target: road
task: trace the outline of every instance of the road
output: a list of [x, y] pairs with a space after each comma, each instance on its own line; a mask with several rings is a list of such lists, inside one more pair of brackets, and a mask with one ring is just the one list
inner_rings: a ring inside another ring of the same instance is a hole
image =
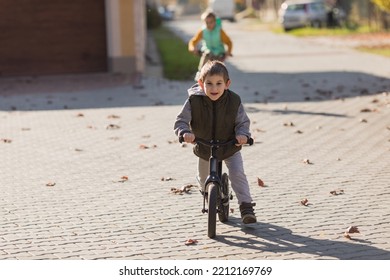
[[[273, 102], [296, 101], [307, 100], [311, 92], [317, 91], [319, 96], [314, 97], [321, 100], [324, 94], [334, 99], [363, 94], [382, 92], [389, 89], [390, 66], [389, 59], [355, 51], [347, 45], [334, 44], [338, 40], [321, 38], [321, 40], [297, 38], [287, 34], [277, 34], [269, 32], [259, 25], [250, 20], [234, 23], [223, 21], [223, 27], [233, 41], [233, 57], [227, 60], [232, 77], [232, 87], [243, 95], [246, 102], [263, 102], [271, 98]], [[187, 41], [201, 25], [200, 20], [192, 18], [185, 18], [180, 20], [167, 23], [180, 37]], [[247, 96], [246, 92], [251, 92], [257, 96]], [[240, 75], [240, 79], [234, 79], [235, 75]]]
[[[2, 162], [0, 177], [1, 198], [0, 235], [0, 260], [66, 259], [85, 260], [103, 259], [120, 260], [307, 260], [390, 259], [390, 98], [389, 93], [390, 59], [358, 52], [342, 46], [337, 47], [252, 29], [245, 25], [226, 22], [225, 26], [234, 41], [234, 56], [227, 62], [232, 78], [232, 89], [240, 94], [252, 123], [251, 129], [256, 142], [254, 146], [243, 148], [245, 167], [255, 202], [258, 224], [245, 228], [241, 223], [235, 198], [231, 203], [232, 211], [228, 224], [217, 223], [217, 238], [209, 239], [206, 234], [207, 217], [201, 213], [201, 197], [196, 189], [182, 195], [173, 193], [170, 189], [195, 184], [196, 160], [190, 146], [182, 147], [173, 133], [173, 123], [186, 97], [186, 90], [193, 81], [178, 82], [152, 77], [145, 77], [141, 88], [124, 81], [104, 83], [104, 79], [114, 79], [118, 76], [102, 75], [78, 76], [70, 85], [67, 77], [15, 79], [2, 79], [0, 86], [0, 153]], [[194, 33], [197, 21], [176, 21], [169, 24], [184, 36]], [[349, 226], [357, 226], [360, 232], [344, 236]], [[184, 245], [187, 239], [197, 239], [196, 245]], [[258, 186], [258, 177], [264, 181], [265, 187]]]

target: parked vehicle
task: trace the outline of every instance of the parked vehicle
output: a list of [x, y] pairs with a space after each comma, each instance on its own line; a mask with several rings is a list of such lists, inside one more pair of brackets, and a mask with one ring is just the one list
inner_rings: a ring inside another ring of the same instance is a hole
[[301, 27], [310, 26], [319, 28], [320, 27], [326, 26], [327, 20], [328, 11], [324, 2], [320, 0], [289, 0], [281, 4], [279, 11], [279, 21], [282, 25], [285, 31], [288, 31], [292, 29]]
[[171, 21], [169, 20], [174, 20], [175, 14], [174, 10], [169, 8], [166, 6], [159, 6], [158, 8], [158, 12], [162, 20]]
[[233, 0], [209, 0], [208, 5], [209, 7], [217, 16], [218, 17], [222, 19], [226, 19], [230, 21], [235, 21], [235, 1]]

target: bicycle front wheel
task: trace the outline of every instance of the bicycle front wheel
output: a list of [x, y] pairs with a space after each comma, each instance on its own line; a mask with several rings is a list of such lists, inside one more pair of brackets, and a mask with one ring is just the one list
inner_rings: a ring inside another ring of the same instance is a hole
[[225, 172], [222, 176], [221, 194], [218, 200], [218, 216], [220, 221], [223, 222], [227, 222], [229, 217], [229, 202], [230, 198], [229, 189], [229, 181], [228, 176]]
[[219, 186], [211, 182], [208, 186], [208, 237], [210, 238], [214, 238], [216, 234], [216, 226], [217, 206], [217, 196], [218, 188]]

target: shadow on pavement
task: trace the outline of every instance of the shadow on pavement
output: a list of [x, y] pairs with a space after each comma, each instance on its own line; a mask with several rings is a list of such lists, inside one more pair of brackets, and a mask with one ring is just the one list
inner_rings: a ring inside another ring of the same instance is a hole
[[[0, 111], [28, 111], [105, 108], [118, 108], [138, 106], [182, 105], [187, 97], [187, 89], [195, 82], [191, 81], [172, 81], [161, 79], [144, 78], [139, 86], [135, 86], [131, 77], [105, 73], [85, 75], [45, 77], [9, 78], [0, 78]], [[381, 93], [390, 90], [390, 79], [357, 72], [279, 73], [244, 73], [233, 66], [228, 65], [232, 81], [231, 89], [240, 95], [244, 103], [258, 103], [262, 104], [284, 102], [314, 102], [348, 98]], [[273, 111], [273, 113], [283, 114], [292, 112]], [[309, 112], [293, 112], [303, 114], [320, 114]], [[328, 116], [324, 111], [321, 115]], [[335, 115], [340, 118], [344, 115]]]
[[341, 241], [335, 240], [317, 239], [300, 235], [294, 234], [289, 229], [271, 224], [260, 222], [253, 226], [243, 227], [240, 219], [231, 217], [228, 224], [239, 228], [246, 233], [247, 237], [241, 237], [229, 235], [217, 235], [215, 240], [228, 245], [254, 250], [261, 254], [261, 252], [271, 252], [277, 254], [281, 254], [290, 252], [303, 254], [307, 255], [309, 260], [311, 254], [316, 259], [321, 256], [324, 259], [329, 259], [350, 260], [354, 259], [371, 260], [386, 260], [390, 259], [390, 251], [383, 250], [369, 245], [371, 243], [364, 240], [354, 238], [350, 241]]

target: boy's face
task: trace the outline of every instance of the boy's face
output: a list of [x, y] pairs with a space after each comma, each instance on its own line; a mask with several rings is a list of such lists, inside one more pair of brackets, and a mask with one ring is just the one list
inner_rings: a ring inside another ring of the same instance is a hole
[[206, 26], [208, 30], [213, 30], [216, 24], [216, 20], [212, 17], [207, 17], [205, 20]]
[[226, 83], [222, 75], [207, 75], [204, 81], [199, 80], [198, 82], [201, 87], [207, 96], [213, 101], [215, 101], [219, 99], [224, 93], [224, 92], [226, 88], [227, 90], [230, 85], [231, 81], [229, 79]]

